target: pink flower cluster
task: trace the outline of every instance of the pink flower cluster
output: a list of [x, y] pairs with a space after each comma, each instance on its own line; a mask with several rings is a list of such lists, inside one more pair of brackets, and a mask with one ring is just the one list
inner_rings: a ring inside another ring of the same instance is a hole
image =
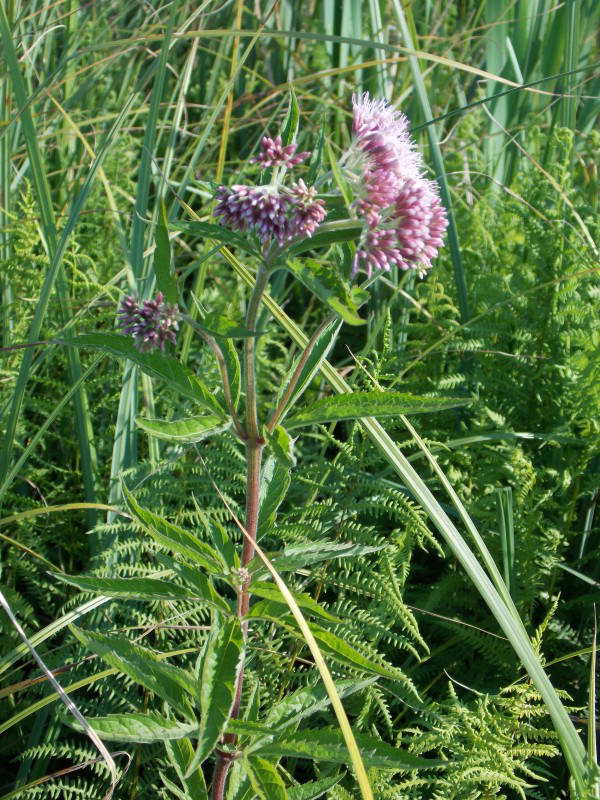
[[355, 189], [355, 206], [366, 221], [366, 229], [355, 256], [354, 271], [364, 268], [370, 277], [373, 269], [389, 270], [393, 265], [405, 270], [411, 268], [423, 271], [429, 268], [442, 243], [447, 224], [446, 212], [440, 201], [437, 184], [424, 178], [421, 158], [409, 133], [409, 124], [406, 117], [393, 109], [383, 100], [373, 100], [366, 93], [353, 97], [353, 145], [346, 162], [347, 171]]
[[[255, 231], [264, 246], [275, 239], [280, 246], [297, 236], [311, 237], [326, 216], [325, 204], [317, 195], [317, 191], [300, 180], [289, 187], [276, 183], [258, 186], [235, 185], [231, 187], [221, 186], [217, 189], [214, 215], [219, 217], [222, 224], [236, 231]], [[294, 156], [296, 145], [282, 146], [281, 136], [274, 139], [264, 137], [261, 144], [261, 155], [255, 159], [263, 166], [296, 166], [311, 154], [307, 151]]]
[[297, 148], [296, 144], [290, 144], [283, 147], [281, 136], [277, 135], [275, 139], [265, 136], [261, 141], [261, 147], [260, 154], [256, 157], [252, 158], [251, 161], [258, 163], [263, 167], [280, 166], [287, 166], [291, 167], [299, 164], [310, 156], [310, 152], [307, 151], [294, 155]]
[[136, 348], [142, 352], [150, 352], [158, 347], [163, 351], [167, 341], [176, 343], [176, 332], [178, 328], [179, 311], [177, 305], [166, 303], [163, 293], [158, 292], [154, 299], [146, 300], [140, 303], [132, 296], [126, 296], [122, 301], [119, 310], [119, 324], [125, 334], [131, 334], [134, 338]]

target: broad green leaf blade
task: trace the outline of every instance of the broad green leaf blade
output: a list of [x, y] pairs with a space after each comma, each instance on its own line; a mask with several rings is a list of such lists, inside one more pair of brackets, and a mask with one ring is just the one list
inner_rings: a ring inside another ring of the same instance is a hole
[[227, 566], [219, 553], [188, 531], [141, 507], [123, 483], [123, 494], [129, 511], [145, 531], [156, 541], [167, 549], [182, 555], [207, 569], [210, 573], [219, 574], [226, 570]]
[[257, 247], [256, 242], [249, 237], [231, 230], [218, 224], [198, 221], [181, 221], [174, 224], [174, 228], [188, 234], [198, 236], [203, 239], [209, 239], [236, 247], [250, 254], [260, 257], [260, 252]]
[[235, 697], [236, 683], [244, 661], [245, 643], [239, 620], [235, 618], [224, 622], [220, 627], [215, 623], [213, 630], [205, 646], [199, 683], [200, 727], [196, 752], [188, 770], [188, 774], [205, 760], [215, 747], [224, 731], [230, 716]]
[[164, 700], [174, 709], [190, 720], [194, 720], [194, 714], [185, 694], [195, 695], [195, 683], [192, 677], [183, 670], [175, 666], [162, 663], [152, 651], [121, 637], [109, 636], [100, 633], [86, 632], [71, 625], [71, 630], [83, 645], [101, 658], [110, 666], [125, 674], [133, 680], [156, 694]]
[[281, 135], [283, 145], [286, 146], [295, 142], [299, 125], [299, 107], [294, 89], [290, 86], [289, 95], [289, 101], [288, 108]]
[[[359, 308], [368, 300], [368, 292], [355, 285], [349, 286], [331, 266], [312, 259], [305, 258], [301, 261], [294, 259], [288, 259], [287, 266], [297, 279], [306, 286], [309, 290], [347, 323], [351, 325], [364, 325], [366, 321], [359, 316]], [[319, 234], [308, 241], [312, 242]]]
[[[180, 739], [192, 735], [197, 729], [197, 723], [185, 723], [164, 717], [156, 713], [152, 712], [147, 714], [139, 713], [122, 713], [93, 718], [87, 717], [87, 720], [102, 740], [143, 743], [161, 742], [165, 740]], [[70, 723], [71, 727], [81, 729], [76, 723]]]
[[91, 333], [77, 336], [69, 340], [70, 344], [81, 347], [92, 347], [120, 358], [125, 358], [137, 365], [144, 373], [153, 377], [159, 377], [173, 390], [190, 399], [222, 419], [226, 420], [227, 414], [215, 398], [215, 394], [208, 389], [190, 370], [182, 365], [176, 358], [160, 353], [141, 353], [135, 346], [132, 338], [114, 333]]
[[211, 436], [226, 431], [230, 426], [230, 421], [224, 422], [222, 418], [209, 415], [171, 420], [148, 419], [143, 417], [136, 417], [136, 425], [147, 433], [159, 439], [177, 443], [190, 444], [199, 442]]
[[[288, 546], [282, 553], [271, 558], [274, 567], [279, 573], [297, 570], [313, 564], [332, 559], [365, 555], [383, 549], [386, 545], [361, 545], [349, 542], [345, 543], [323, 540], [319, 542]], [[257, 578], [268, 574], [260, 560], [254, 558], [249, 567], [251, 572]]]
[[192, 743], [188, 738], [173, 740], [165, 740], [165, 747], [170, 763], [174, 768], [181, 783], [191, 800], [208, 800], [208, 793], [203, 772], [201, 768], [195, 769], [189, 777], [185, 777], [193, 758], [194, 750]]
[[227, 722], [226, 731], [241, 736], [252, 736], [256, 737], [275, 736], [279, 733], [275, 728], [271, 728], [263, 724], [247, 720], [231, 719]]
[[403, 414], [410, 414], [432, 412], [450, 409], [468, 404], [471, 401], [460, 398], [421, 398], [407, 393], [374, 391], [354, 392], [328, 397], [317, 401], [288, 419], [286, 425], [288, 429], [309, 425], [345, 420], [353, 420], [365, 417], [396, 417]]
[[[357, 240], [363, 229], [363, 224], [357, 220], [346, 219], [325, 223], [320, 226], [311, 238], [304, 238], [297, 242], [292, 243], [286, 250], [285, 253], [290, 256], [295, 257], [311, 250], [323, 247], [328, 247], [335, 244]], [[299, 263], [298, 269], [302, 269]]]
[[277, 510], [286, 495], [291, 480], [289, 468], [284, 467], [276, 458], [268, 458], [263, 467], [261, 475], [260, 498], [260, 503], [257, 534], [259, 539], [274, 522]]
[[[321, 333], [317, 336], [309, 356], [302, 366], [295, 386], [286, 403], [286, 408], [280, 419], [283, 420], [289, 408], [293, 407], [308, 387], [325, 359], [328, 355], [336, 339], [342, 324], [342, 321], [334, 317], [326, 324]], [[304, 354], [300, 354], [296, 359], [288, 373], [277, 398], [277, 403], [282, 399], [292, 377], [298, 368]]]
[[316, 800], [323, 795], [341, 781], [344, 776], [344, 773], [327, 778], [324, 778], [316, 781], [305, 783], [292, 787], [288, 787], [288, 800]]
[[171, 246], [169, 238], [168, 225], [168, 217], [166, 207], [163, 199], [161, 199], [156, 228], [155, 239], [155, 248], [153, 265], [155, 274], [157, 289], [162, 292], [168, 302], [172, 304], [177, 304], [178, 300], [177, 287], [173, 276], [171, 272]]
[[220, 596], [214, 587], [211, 580], [201, 572], [196, 565], [191, 567], [181, 563], [161, 553], [157, 553], [156, 557], [162, 565], [171, 570], [183, 580], [189, 586], [191, 591], [195, 598], [202, 600], [227, 615], [232, 614], [232, 609], [226, 600]]
[[[317, 730], [304, 730], [295, 734], [289, 734], [278, 740], [264, 745], [251, 752], [264, 756], [274, 758], [286, 757], [307, 758], [319, 761], [348, 764], [349, 760], [348, 749], [340, 732], [336, 729], [319, 729]], [[407, 770], [439, 768], [445, 766], [448, 762], [418, 757], [375, 738], [364, 734], [354, 734], [365, 765], [369, 767]]]
[[88, 592], [95, 592], [109, 597], [146, 600], [150, 599], [167, 600], [190, 599], [197, 597], [197, 593], [185, 587], [180, 586], [168, 581], [152, 578], [139, 577], [127, 578], [110, 578], [91, 576], [71, 576], [60, 573], [54, 573], [52, 577]]
[[288, 800], [288, 796], [283, 781], [279, 775], [275, 766], [265, 759], [257, 756], [245, 758], [246, 769], [252, 786], [257, 796], [261, 800]]
[[283, 467], [288, 469], [293, 468], [296, 464], [296, 459], [294, 453], [294, 441], [284, 428], [278, 425], [274, 429], [271, 434], [265, 427], [264, 436], [275, 458]]
[[[252, 583], [250, 588], [251, 594], [283, 606], [287, 609], [287, 605], [279, 589], [272, 583], [257, 581]], [[301, 608], [315, 615], [332, 622], [340, 622], [342, 621], [328, 612], [306, 593], [292, 592], [293, 597]], [[260, 603], [257, 607], [253, 607], [250, 612], [250, 616], [260, 616]]]

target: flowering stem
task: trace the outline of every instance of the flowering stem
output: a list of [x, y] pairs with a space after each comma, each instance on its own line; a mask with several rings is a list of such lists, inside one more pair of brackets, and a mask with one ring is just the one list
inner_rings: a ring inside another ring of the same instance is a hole
[[[246, 463], [247, 467], [245, 528], [249, 536], [244, 539], [241, 561], [242, 572], [238, 598], [237, 613], [242, 624], [243, 636], [247, 636], [248, 623], [243, 620], [249, 611], [250, 597], [250, 577], [245, 570], [254, 555], [259, 515], [260, 480], [262, 459], [265, 442], [259, 431], [257, 406], [255, 337], [251, 336], [244, 341], [244, 353], [246, 402]], [[269, 272], [267, 266], [261, 266], [258, 271], [254, 288], [247, 310], [246, 327], [251, 331], [255, 330], [260, 303], [268, 282]], [[223, 800], [229, 768], [235, 756], [230, 752], [217, 750], [216, 761], [212, 785], [212, 800]], [[244, 678], [244, 666], [243, 664], [236, 683], [234, 701], [230, 716], [233, 720], [239, 716]], [[223, 745], [234, 746], [236, 741], [235, 734], [224, 734]]]
[[295, 389], [305, 366], [319, 337], [326, 328], [334, 319], [336, 315], [331, 315], [324, 319], [314, 332], [305, 348], [283, 396], [266, 427], [271, 434], [283, 415]]

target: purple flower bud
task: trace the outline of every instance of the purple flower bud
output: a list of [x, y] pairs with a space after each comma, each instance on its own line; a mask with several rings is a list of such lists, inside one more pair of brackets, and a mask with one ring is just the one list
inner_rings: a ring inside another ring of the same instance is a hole
[[229, 188], [221, 185], [217, 192], [217, 204], [214, 212], [224, 225], [238, 231], [254, 230], [264, 244], [274, 238], [281, 244], [289, 238], [290, 233], [287, 212], [289, 201], [285, 195], [280, 194], [277, 188], [269, 185], [256, 187], [241, 185], [235, 185]]
[[122, 301], [118, 313], [120, 326], [125, 334], [133, 335], [135, 346], [142, 352], [150, 352], [158, 347], [163, 351], [167, 340], [176, 344], [176, 332], [178, 328], [179, 312], [177, 305], [166, 303], [163, 293], [158, 292], [154, 299], [146, 300], [140, 303], [132, 296], [126, 296]]
[[278, 136], [274, 139], [265, 136], [261, 141], [261, 151], [259, 155], [251, 159], [252, 162], [259, 163], [263, 168], [273, 166], [286, 166], [290, 167], [299, 164], [310, 156], [310, 152], [303, 152], [295, 154], [297, 146], [293, 143], [283, 147], [281, 136]]
[[307, 187], [303, 180], [300, 180], [289, 189], [289, 194], [293, 209], [290, 224], [290, 235], [302, 235], [310, 238], [325, 218], [327, 213], [324, 201], [316, 198], [317, 193], [315, 187]]

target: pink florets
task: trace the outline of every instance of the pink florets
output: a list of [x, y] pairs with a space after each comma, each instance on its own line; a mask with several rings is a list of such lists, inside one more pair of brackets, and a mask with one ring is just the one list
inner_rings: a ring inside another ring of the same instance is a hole
[[355, 257], [354, 272], [363, 267], [370, 276], [373, 268], [388, 270], [394, 265], [402, 269], [415, 268], [421, 270], [428, 268], [442, 243], [447, 223], [446, 212], [440, 202], [437, 185], [424, 178], [421, 158], [409, 133], [409, 123], [406, 117], [394, 109], [384, 100], [373, 100], [365, 93], [353, 98], [353, 143], [346, 160], [347, 171], [355, 191], [355, 206], [359, 214], [365, 218], [367, 229]]
[[281, 136], [278, 136], [273, 139], [266, 136], [261, 141], [261, 151], [259, 155], [251, 159], [251, 161], [258, 163], [263, 167], [278, 166], [294, 166], [299, 164], [310, 156], [310, 152], [306, 151], [295, 155], [297, 147], [294, 143], [283, 147]]
[[123, 299], [118, 313], [119, 317], [119, 324], [125, 334], [131, 334], [134, 338], [136, 348], [142, 352], [150, 352], [158, 347], [163, 351], [167, 340], [176, 344], [176, 332], [178, 328], [179, 312], [177, 305], [166, 303], [163, 293], [158, 292], [154, 299], [146, 300], [140, 303], [132, 296], [127, 296]]

